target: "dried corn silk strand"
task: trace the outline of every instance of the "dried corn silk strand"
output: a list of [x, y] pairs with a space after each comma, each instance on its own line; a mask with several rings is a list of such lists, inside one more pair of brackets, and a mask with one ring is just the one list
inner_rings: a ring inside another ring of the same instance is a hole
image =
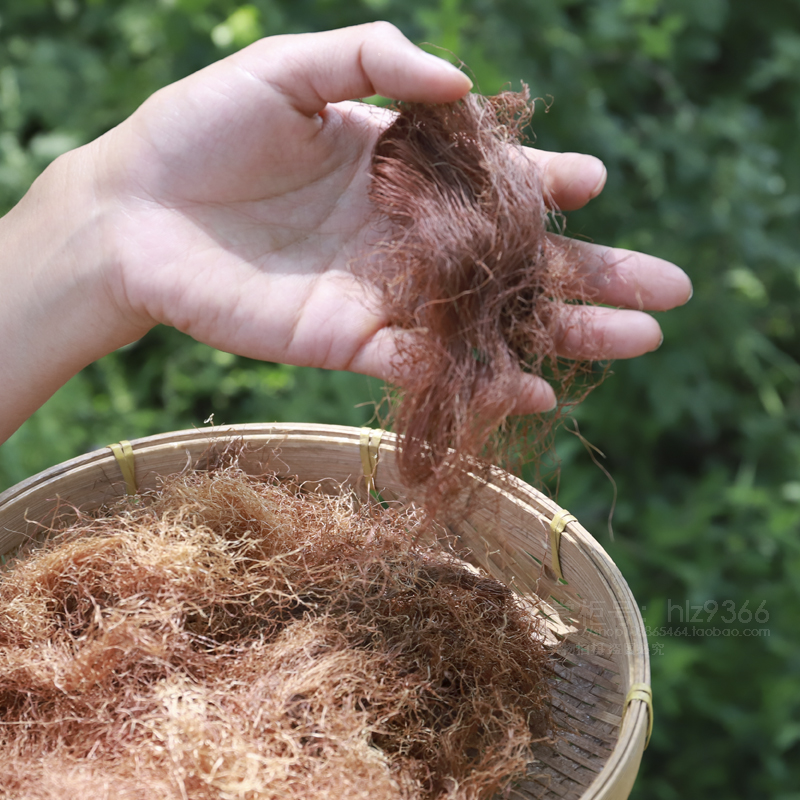
[[0, 580], [0, 796], [27, 800], [75, 798], [244, 799], [278, 798], [461, 799], [488, 798], [524, 772], [531, 742], [548, 734], [547, 656], [538, 625], [507, 588], [438, 548], [417, 542], [422, 516], [410, 510], [357, 507], [349, 496], [327, 497], [229, 467], [170, 479], [155, 495], [54, 533], [43, 546], [10, 565]]
[[376, 242], [369, 258], [355, 265], [356, 272], [376, 287], [390, 325], [401, 332], [396, 367], [400, 386], [391, 403], [390, 424], [401, 435], [399, 465], [405, 483], [424, 490], [425, 504], [435, 516], [453, 509], [454, 500], [468, 481], [465, 470], [480, 471], [474, 459], [513, 467], [516, 461], [537, 459], [559, 414], [509, 421], [530, 375], [545, 377], [555, 388], [562, 410], [580, 400], [597, 380], [587, 363], [560, 359], [557, 346], [564, 333], [566, 304], [591, 300], [580, 279], [581, 264], [568, 240], [547, 233], [552, 211], [540, 175], [519, 144], [534, 110], [526, 90], [488, 97], [472, 94], [457, 103], [438, 105], [400, 103], [396, 120], [381, 136], [374, 151], [370, 197], [376, 209]]

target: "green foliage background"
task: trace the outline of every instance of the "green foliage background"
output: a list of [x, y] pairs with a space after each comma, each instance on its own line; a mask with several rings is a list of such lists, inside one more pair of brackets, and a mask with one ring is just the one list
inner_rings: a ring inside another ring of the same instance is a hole
[[[793, 0], [400, 0], [190, 0], [6, 0], [0, 8], [0, 211], [7, 211], [54, 156], [92, 139], [124, 118], [153, 91], [264, 35], [327, 29], [384, 17], [415, 39], [462, 58], [485, 94], [524, 81], [553, 105], [536, 116], [537, 144], [543, 148], [589, 152], [602, 157], [610, 170], [606, 191], [590, 208], [568, 216], [571, 232], [606, 243], [650, 252], [685, 266], [695, 283], [695, 296], [687, 307], [662, 316], [666, 342], [656, 354], [612, 367], [614, 373], [575, 414], [582, 433], [603, 452], [619, 491], [612, 542], [605, 528], [613, 489], [576, 437], [562, 433], [558, 448], [562, 464], [560, 502], [578, 515], [615, 558], [640, 602], [651, 636], [656, 725], [634, 798], [800, 798], [800, 333], [800, 2]], [[160, 329], [82, 372], [0, 449], [0, 489], [66, 458], [112, 441], [203, 424], [212, 412], [216, 423], [274, 420], [366, 424], [381, 390], [375, 382], [356, 376], [252, 362], [201, 346], [172, 330]]]

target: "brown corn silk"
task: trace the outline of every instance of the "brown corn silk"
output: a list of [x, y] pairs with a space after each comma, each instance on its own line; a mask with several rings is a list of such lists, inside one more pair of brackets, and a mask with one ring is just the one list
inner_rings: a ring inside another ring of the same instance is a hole
[[578, 400], [587, 390], [587, 382], [574, 380], [588, 372], [587, 364], [558, 358], [557, 346], [564, 333], [566, 303], [588, 300], [579, 278], [580, 265], [568, 240], [547, 233], [551, 214], [540, 175], [519, 143], [534, 111], [527, 88], [490, 97], [472, 94], [457, 103], [441, 105], [399, 104], [397, 120], [381, 135], [374, 153], [370, 197], [376, 209], [378, 239], [369, 259], [355, 269], [377, 288], [391, 324], [402, 332], [397, 367], [401, 387], [391, 405], [391, 424], [401, 437], [400, 469], [407, 484], [424, 488], [428, 509], [443, 511], [465, 484], [465, 469], [477, 470], [476, 457], [513, 467], [521, 456], [534, 459], [558, 415], [554, 413], [512, 423], [507, 421], [522, 392], [524, 373], [546, 377], [554, 386], [562, 408]]
[[422, 515], [406, 509], [357, 504], [351, 496], [328, 497], [265, 477], [249, 478], [234, 466], [172, 478], [155, 496], [128, 501], [99, 519], [82, 518], [0, 573], [0, 797], [34, 800], [58, 798], [200, 800], [443, 798], [465, 800], [491, 797], [524, 772], [531, 742], [548, 734], [547, 656], [535, 616], [503, 585], [463, 563], [441, 546], [422, 545], [417, 536]]

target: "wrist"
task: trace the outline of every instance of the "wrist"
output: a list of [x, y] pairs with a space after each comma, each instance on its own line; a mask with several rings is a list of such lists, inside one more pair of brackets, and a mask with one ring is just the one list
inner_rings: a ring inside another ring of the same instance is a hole
[[7, 391], [0, 423], [0, 443], [5, 439], [58, 388], [89, 363], [144, 334], [148, 327], [125, 313], [113, 291], [116, 267], [110, 233], [113, 205], [100, 195], [92, 158], [83, 147], [59, 158], [40, 176], [19, 204], [0, 220], [0, 274], [4, 291], [0, 295], [0, 380]]

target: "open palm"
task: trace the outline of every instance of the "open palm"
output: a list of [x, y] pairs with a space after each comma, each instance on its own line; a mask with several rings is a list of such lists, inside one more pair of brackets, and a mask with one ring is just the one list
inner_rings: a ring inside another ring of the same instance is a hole
[[[389, 111], [348, 100], [377, 93], [398, 99], [432, 102], [453, 101], [469, 90], [469, 80], [452, 67], [419, 51], [389, 24], [376, 24], [326, 33], [270, 38], [155, 94], [130, 119], [95, 143], [104, 152], [104, 181], [116, 207], [111, 243], [117, 268], [111, 290], [123, 313], [146, 329], [156, 323], [167, 323], [214, 347], [255, 358], [392, 377], [397, 333], [389, 327], [377, 300], [352, 274], [348, 265], [368, 252], [372, 218], [367, 196], [371, 155], [376, 139], [392, 117]], [[581, 245], [587, 280], [597, 287], [600, 302], [637, 309], [664, 309], [685, 301], [691, 288], [679, 269], [655, 258]], [[639, 310], [592, 309], [579, 312], [591, 316], [578, 339], [566, 329], [563, 346], [566, 355], [592, 354], [606, 358], [634, 356], [656, 347], [661, 338], [657, 322]], [[580, 207], [600, 190], [605, 172], [595, 158], [529, 151], [530, 161], [542, 170], [555, 202], [562, 208]], [[520, 410], [547, 408], [553, 400], [545, 383], [534, 379]]]

